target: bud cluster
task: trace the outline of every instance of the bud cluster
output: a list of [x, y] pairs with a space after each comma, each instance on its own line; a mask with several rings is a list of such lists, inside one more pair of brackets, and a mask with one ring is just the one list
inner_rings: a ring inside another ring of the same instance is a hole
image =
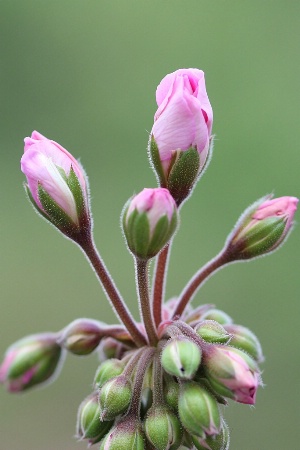
[[[170, 249], [180, 221], [180, 207], [191, 195], [210, 159], [213, 141], [212, 130], [213, 113], [206, 91], [204, 73], [197, 69], [181, 69], [166, 76], [157, 87], [156, 98], [158, 107], [150, 135], [148, 152], [158, 183], [157, 188], [146, 188], [128, 200], [123, 209], [121, 220], [127, 246], [134, 258], [136, 287], [141, 322], [135, 321], [99, 254], [94, 241], [87, 177], [78, 161], [59, 144], [34, 131], [25, 141], [24, 152], [21, 161], [21, 168], [27, 179], [26, 191], [36, 211], [67, 237], [78, 245], [87, 257], [110, 304], [122, 324], [109, 326], [93, 319], [76, 319], [59, 332], [32, 335], [17, 342], [8, 349], [0, 369], [0, 381], [12, 392], [20, 392], [54, 379], [59, 372], [66, 352], [82, 357], [96, 352], [101, 362], [94, 376], [91, 393], [80, 404], [77, 417], [76, 436], [90, 446], [99, 443], [99, 450], [229, 450], [229, 430], [224, 420], [222, 407], [229, 400], [250, 405], [255, 404], [257, 389], [262, 383], [258, 364], [264, 361], [259, 339], [248, 328], [234, 323], [229, 315], [209, 304], [191, 308], [191, 301], [204, 282], [216, 271], [232, 262], [252, 259], [274, 251], [285, 241], [292, 228], [298, 201], [295, 197], [264, 197], [246, 209], [225, 242], [224, 247], [218, 255], [197, 271], [177, 297], [165, 302], [164, 295]], [[153, 283], [149, 283], [149, 262], [153, 257], [156, 263], [153, 273]]]

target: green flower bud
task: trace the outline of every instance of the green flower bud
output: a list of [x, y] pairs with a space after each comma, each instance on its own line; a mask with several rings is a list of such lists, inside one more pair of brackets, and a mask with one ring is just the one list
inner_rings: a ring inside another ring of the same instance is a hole
[[142, 390], [142, 392], [140, 404], [140, 410], [141, 408], [140, 415], [143, 420], [152, 405], [153, 401], [153, 396], [152, 389], [151, 389], [148, 387], [147, 387]]
[[141, 426], [137, 420], [131, 419], [125, 419], [117, 424], [106, 436], [101, 443], [99, 450], [144, 450], [145, 446], [144, 437], [142, 431]]
[[196, 372], [201, 362], [201, 350], [197, 344], [185, 337], [177, 337], [169, 341], [163, 349], [161, 357], [161, 363], [165, 371], [171, 375], [184, 379], [192, 379]]
[[60, 364], [62, 353], [61, 347], [56, 343], [57, 335], [53, 333], [47, 333], [28, 336], [18, 341], [7, 349], [4, 360], [0, 368], [0, 383], [4, 384], [10, 392], [18, 392], [23, 391], [31, 387], [42, 383], [57, 375], [61, 366]]
[[230, 346], [240, 349], [245, 351], [251, 356], [258, 362], [262, 362], [264, 359], [261, 346], [259, 341], [255, 334], [250, 330], [244, 326], [232, 324], [233, 325], [225, 325], [226, 331], [230, 333], [232, 337], [230, 341]]
[[131, 252], [140, 259], [148, 259], [154, 257], [167, 243], [171, 238], [174, 233], [177, 226], [178, 217], [177, 207], [173, 198], [167, 189], [160, 188], [154, 189], [145, 189], [140, 193], [131, 199], [125, 207], [123, 215], [123, 227], [128, 246]]
[[119, 375], [123, 372], [124, 368], [124, 363], [120, 360], [112, 358], [105, 361], [99, 366], [96, 372], [93, 384], [95, 388], [99, 388], [110, 379]]
[[228, 324], [232, 324], [233, 322], [232, 318], [226, 313], [223, 311], [218, 309], [212, 308], [205, 312], [202, 317], [202, 320], [213, 320], [221, 324], [222, 325]]
[[222, 418], [222, 424], [221, 431], [219, 434], [211, 436], [206, 436], [204, 439], [196, 435], [192, 435], [192, 441], [197, 450], [229, 450], [229, 445], [230, 441], [229, 430], [227, 425]]
[[210, 435], [219, 434], [221, 425], [220, 422], [220, 416], [217, 402], [208, 392], [195, 382], [194, 381], [182, 383], [180, 390], [178, 408], [180, 420], [184, 427], [191, 433], [201, 437], [205, 436], [205, 434]]
[[106, 337], [108, 338], [103, 338], [100, 343], [98, 348], [98, 352], [100, 361], [104, 361], [108, 359], [114, 358], [119, 359], [122, 357], [125, 348], [122, 343], [121, 343], [115, 339], [110, 337]]
[[104, 384], [100, 390], [99, 397], [100, 412], [100, 416], [101, 420], [112, 420], [118, 415], [126, 411], [130, 404], [132, 394], [131, 385], [130, 381], [124, 376], [121, 375], [111, 379]]
[[94, 320], [90, 319], [77, 319], [71, 323], [63, 330], [59, 339], [59, 344], [66, 348], [70, 352], [77, 355], [87, 355], [94, 351], [98, 346], [103, 335], [103, 324]]
[[173, 450], [177, 449], [181, 442], [183, 433], [178, 419], [174, 413], [166, 407], [160, 406], [152, 406], [148, 413], [144, 425], [145, 433], [147, 438], [153, 447], [158, 450]]
[[76, 430], [76, 434], [79, 439], [88, 439], [91, 445], [95, 443], [100, 441], [108, 432], [113, 425], [113, 421], [100, 421], [100, 408], [98, 402], [98, 393], [96, 392], [86, 398], [81, 404], [78, 411], [77, 423]]
[[175, 411], [179, 410], [178, 409], [179, 388], [179, 384], [175, 381], [173, 377], [168, 377], [165, 382], [164, 385], [164, 397], [167, 404]]
[[214, 343], [227, 343], [230, 339], [230, 334], [224, 329], [222, 325], [217, 322], [213, 320], [205, 320], [198, 324], [195, 328], [195, 330], [200, 337], [207, 342]]

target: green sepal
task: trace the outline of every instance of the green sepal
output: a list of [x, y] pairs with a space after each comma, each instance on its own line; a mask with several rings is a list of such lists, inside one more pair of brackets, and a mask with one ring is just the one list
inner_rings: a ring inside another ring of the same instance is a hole
[[77, 214], [79, 218], [81, 216], [85, 208], [85, 202], [81, 185], [75, 172], [72, 166], [71, 167], [70, 172], [68, 177], [66, 181], [67, 181], [67, 184], [71, 191], [73, 195], [75, 201]]
[[159, 220], [156, 225], [149, 247], [149, 253], [154, 256], [155, 255], [162, 249], [167, 242], [168, 241], [168, 237], [172, 235], [170, 234], [169, 229], [169, 221], [166, 215], [163, 215]]
[[150, 142], [150, 147], [149, 152], [150, 154], [150, 158], [153, 164], [153, 166], [155, 170], [161, 187], [166, 187], [166, 179], [161, 162], [158, 148], [155, 140], [153, 136], [152, 135]]
[[72, 229], [76, 226], [74, 222], [43, 188], [39, 182], [38, 187], [38, 193], [39, 199], [45, 211], [49, 217], [50, 222], [58, 228], [64, 232], [68, 230]]
[[50, 217], [41, 210], [38, 206], [35, 201], [27, 184], [25, 182], [24, 184], [24, 188], [29, 201], [30, 201], [36, 212], [49, 222], [52, 223]]
[[286, 224], [282, 218], [269, 218], [265, 219], [255, 226], [254, 226], [252, 231], [246, 234], [246, 247], [244, 251], [245, 255], [257, 256], [267, 252], [279, 241], [281, 237], [284, 232]]
[[182, 202], [186, 199], [190, 193], [194, 185], [198, 175], [200, 166], [200, 157], [198, 151], [193, 147], [192, 147], [186, 151], [181, 151], [179, 156], [173, 165], [169, 174], [167, 186], [170, 192], [179, 206]]

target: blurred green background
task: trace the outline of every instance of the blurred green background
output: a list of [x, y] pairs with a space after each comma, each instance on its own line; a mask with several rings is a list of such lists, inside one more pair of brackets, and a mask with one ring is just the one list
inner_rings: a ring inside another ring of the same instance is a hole
[[[299, 50], [300, 2], [293, 0], [211, 1], [191, 0], [121, 0], [115, 1], [91, 0], [1, 1], [0, 8], [1, 214], [1, 275], [0, 354], [15, 340], [32, 333], [60, 329], [77, 317], [92, 317], [114, 324], [115, 318], [85, 259], [78, 249], [37, 216], [26, 200], [22, 185], [24, 178], [18, 167], [23, 148], [23, 139], [35, 129], [60, 143], [82, 161], [90, 180], [96, 239], [103, 258], [137, 318], [137, 309], [132, 259], [125, 247], [119, 224], [120, 212], [127, 198], [144, 187], [155, 187], [155, 178], [147, 161], [146, 144], [156, 108], [155, 88], [164, 75], [182, 67], [196, 67], [205, 70], [208, 93], [214, 110], [215, 150], [213, 160], [190, 200], [182, 209], [182, 222], [173, 247], [167, 290], [169, 296], [177, 295], [193, 272], [219, 251], [226, 236], [242, 211], [253, 201], [267, 193], [299, 196], [299, 141], [300, 67]], [[299, 316], [299, 226], [278, 253], [247, 264], [233, 265], [220, 272], [204, 286], [194, 303], [214, 303], [234, 317], [236, 322], [248, 326], [260, 337], [266, 358], [263, 368], [264, 389], [259, 389], [256, 408], [231, 403], [224, 413], [232, 431], [231, 450], [266, 450], [297, 449], [299, 444], [299, 401], [300, 381], [298, 324]], [[4, 450], [65, 450], [86, 448], [85, 444], [76, 442], [74, 437], [77, 406], [90, 391], [97, 360], [93, 355], [87, 358], [68, 357], [59, 379], [52, 385], [20, 395], [10, 395], [0, 388], [0, 448]]]

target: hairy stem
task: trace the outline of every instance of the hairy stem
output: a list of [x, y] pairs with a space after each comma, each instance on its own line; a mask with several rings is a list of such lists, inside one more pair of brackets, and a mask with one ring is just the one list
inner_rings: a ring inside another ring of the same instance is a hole
[[164, 299], [165, 284], [166, 278], [166, 274], [171, 245], [171, 243], [168, 243], [158, 256], [158, 257], [155, 269], [154, 282], [153, 286], [152, 299], [152, 305], [154, 321], [156, 326], [160, 324], [162, 320], [162, 307]]
[[150, 303], [149, 293], [148, 272], [148, 261], [136, 257], [136, 262], [135, 266], [136, 270], [136, 274], [138, 293], [139, 300], [142, 318], [149, 341], [150, 345], [155, 346], [158, 340], [156, 327], [153, 320], [151, 308]]
[[140, 404], [143, 384], [145, 375], [149, 365], [153, 358], [155, 352], [155, 348], [147, 347], [142, 353], [137, 364], [136, 372], [133, 389], [133, 393], [132, 400], [130, 408], [128, 412], [128, 416], [132, 415], [134, 418], [139, 417], [140, 411]]

